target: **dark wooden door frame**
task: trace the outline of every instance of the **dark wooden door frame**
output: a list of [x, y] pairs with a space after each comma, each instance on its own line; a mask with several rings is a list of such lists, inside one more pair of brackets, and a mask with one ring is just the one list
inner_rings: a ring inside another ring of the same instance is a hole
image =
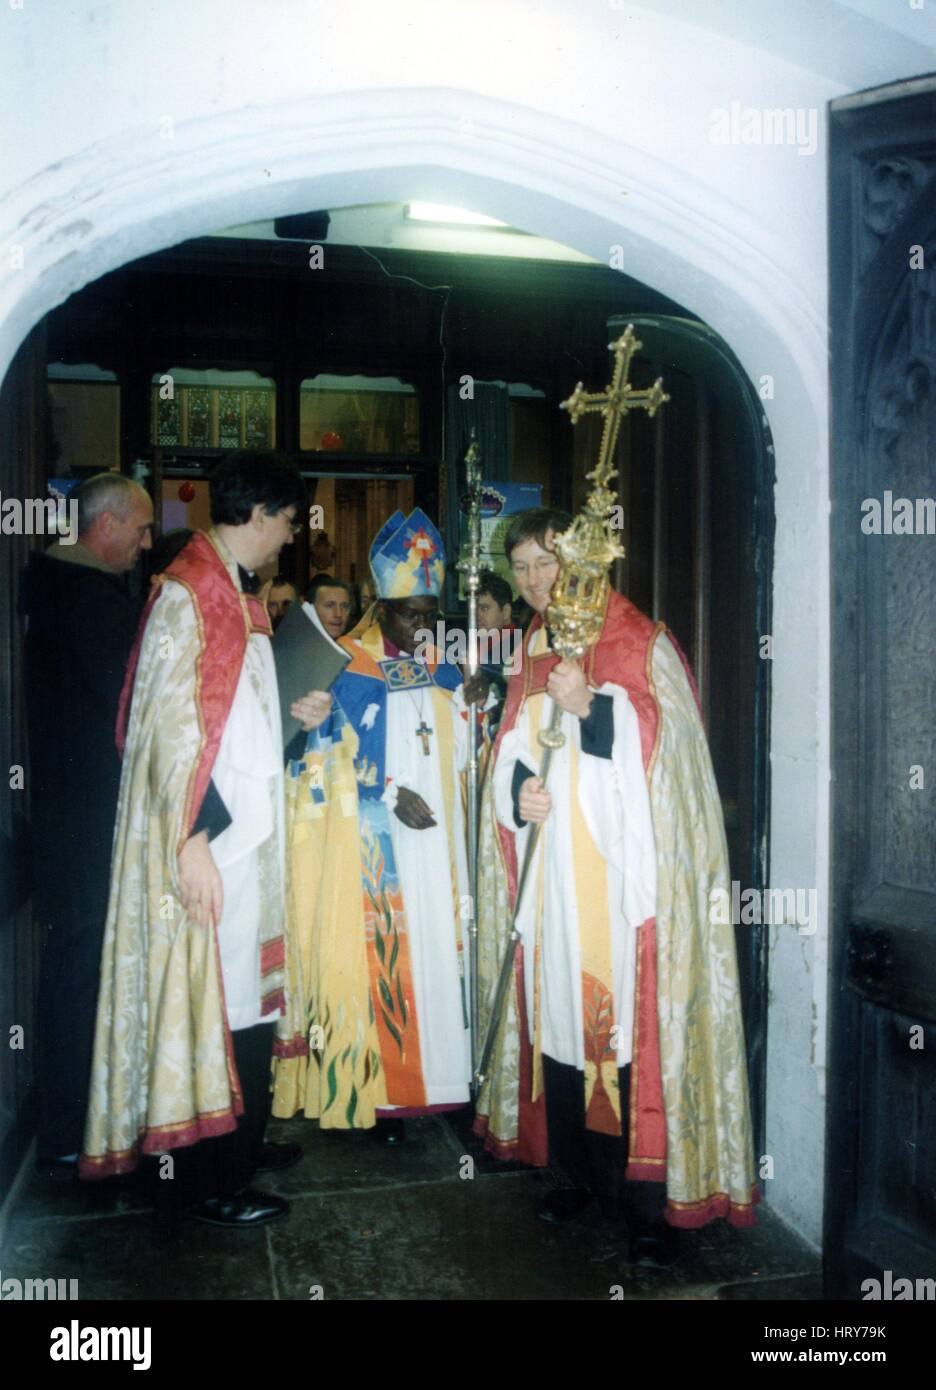
[[[870, 734], [885, 709], [883, 658], [887, 642], [879, 564], [860, 528], [862, 498], [879, 495], [882, 454], [898, 440], [920, 399], [936, 391], [936, 348], [927, 335], [932, 333], [936, 237], [936, 77], [898, 83], [830, 103], [829, 223], [831, 391], [832, 755], [829, 1039], [824, 1222], [825, 1291], [829, 1298], [858, 1298], [859, 1273], [878, 1273], [873, 1238], [860, 1235], [862, 1179], [861, 1087], [865, 1077], [862, 1037], [862, 1013], [879, 998], [895, 1013], [936, 1023], [936, 1001], [922, 995], [923, 974], [898, 986], [896, 997], [883, 989], [892, 966], [900, 966], [925, 918], [932, 920], [932, 895], [917, 893], [918, 906], [889, 881], [880, 836], [869, 823], [887, 815], [880, 755]], [[911, 1237], [903, 1250], [899, 1240], [880, 1246], [880, 1264], [920, 1257]], [[927, 268], [910, 272], [908, 255], [913, 244], [924, 244]], [[855, 958], [856, 941], [867, 955]]]

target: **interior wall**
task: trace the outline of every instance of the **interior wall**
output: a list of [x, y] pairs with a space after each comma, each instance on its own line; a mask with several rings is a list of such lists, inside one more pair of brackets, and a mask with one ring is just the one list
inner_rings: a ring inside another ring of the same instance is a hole
[[[165, 0], [156, 8], [81, 0], [50, 12], [31, 4], [4, 12], [6, 142], [0, 218], [0, 373], [31, 326], [76, 289], [132, 258], [223, 227], [308, 209], [417, 198], [469, 206], [616, 266], [689, 307], [726, 339], [761, 392], [775, 444], [777, 469], [773, 657], [771, 881], [781, 887], [819, 888], [823, 915], [812, 937], [786, 925], [772, 928], [767, 1147], [774, 1162], [766, 1200], [808, 1238], [818, 1242], [821, 1225], [829, 756], [825, 183], [825, 102], [870, 70], [877, 81], [906, 72], [885, 72], [888, 30], [853, 18], [844, 32], [845, 6], [815, 0], [808, 12], [837, 34], [834, 75], [818, 61], [815, 46], [781, 18], [775, 40], [751, 34], [749, 6], [727, 1], [692, 25], [666, 4], [593, 3], [570, 9], [559, 1], [481, 0], [471, 5], [365, 1], [343, 8], [298, 0], [239, 7], [234, 25], [227, 0]], [[787, 108], [816, 116], [815, 147], [713, 139], [713, 114], [738, 109]], [[855, 59], [844, 76], [842, 48], [852, 34]], [[913, 41], [904, 38], [895, 63], [908, 63]]]

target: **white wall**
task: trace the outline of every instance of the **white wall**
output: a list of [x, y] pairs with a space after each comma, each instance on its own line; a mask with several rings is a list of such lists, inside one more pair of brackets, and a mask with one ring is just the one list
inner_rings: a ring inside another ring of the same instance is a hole
[[[825, 101], [842, 91], [928, 70], [932, 13], [882, 4], [794, 0], [782, 7], [742, 3], [521, 0], [359, 0], [339, 6], [311, 0], [197, 0], [8, 1], [0, 11], [0, 126], [5, 132], [0, 211], [0, 373], [32, 324], [78, 288], [132, 258], [226, 226], [313, 208], [423, 198], [477, 209], [606, 262], [614, 245], [625, 247], [625, 271], [689, 306], [725, 337], [755, 381], [772, 376], [774, 396], [765, 403], [777, 450], [772, 747], [772, 882], [782, 886], [826, 888], [828, 860], [828, 600], [825, 297]], [[821, 1216], [826, 929], [824, 916], [815, 938], [775, 927], [771, 971], [768, 1151], [775, 1161], [767, 1199], [809, 1239], [819, 1241]], [[713, 144], [711, 112], [735, 102], [746, 108], [782, 107], [818, 112], [818, 147]]]

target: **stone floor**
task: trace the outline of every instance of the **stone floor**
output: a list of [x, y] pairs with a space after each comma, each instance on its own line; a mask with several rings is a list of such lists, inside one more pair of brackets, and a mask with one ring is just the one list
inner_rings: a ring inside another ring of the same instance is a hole
[[146, 1210], [132, 1183], [81, 1184], [76, 1188], [46, 1188], [34, 1177], [21, 1199], [0, 1256], [2, 1277], [78, 1279], [78, 1297], [93, 1300], [307, 1299], [446, 1300], [609, 1300], [616, 1285], [626, 1299], [715, 1300], [817, 1300], [821, 1294], [816, 1256], [762, 1206], [755, 1229], [737, 1232], [720, 1222], [700, 1232], [682, 1233], [679, 1261], [666, 1272], [635, 1270], [626, 1265], [624, 1241], [592, 1211], [576, 1224], [558, 1228], [535, 1219], [544, 1179], [535, 1171], [489, 1159], [459, 1121], [433, 1117], [408, 1123], [408, 1141], [398, 1149], [376, 1148], [364, 1134], [329, 1133], [302, 1119], [271, 1124], [268, 1138], [300, 1140], [306, 1148], [302, 1163], [279, 1175], [263, 1175], [263, 1186], [291, 1198], [290, 1218], [257, 1231], [224, 1231], [189, 1221], [167, 1230]]

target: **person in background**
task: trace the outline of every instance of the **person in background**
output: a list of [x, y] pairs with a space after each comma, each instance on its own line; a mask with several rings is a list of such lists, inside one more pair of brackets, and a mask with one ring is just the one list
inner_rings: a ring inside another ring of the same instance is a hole
[[477, 610], [479, 630], [488, 632], [503, 631], [511, 632], [515, 630], [512, 620], [513, 592], [509, 583], [491, 570], [482, 570], [479, 582]]
[[54, 543], [45, 553], [32, 553], [24, 580], [26, 691], [30, 745], [31, 813], [35, 839], [38, 918], [46, 935], [38, 995], [39, 1167], [53, 1180], [71, 1180], [76, 1173], [86, 1111], [120, 769], [114, 733], [122, 684], [141, 608], [128, 592], [125, 577], [152, 543], [153, 506], [144, 488], [119, 473], [105, 472], [85, 480], [73, 494], [78, 505], [77, 544]]
[[344, 581], [329, 574], [319, 574], [311, 581], [307, 594], [307, 601], [313, 605], [319, 618], [329, 635], [336, 641], [347, 631], [352, 604], [351, 586]]
[[277, 575], [272, 581], [267, 595], [266, 604], [273, 630], [277, 629], [291, 603], [296, 601], [298, 597], [298, 590], [285, 575]]
[[497, 700], [489, 715], [489, 727], [492, 737], [496, 732], [505, 696], [510, 664], [519, 647], [522, 633], [512, 622], [513, 592], [509, 583], [492, 570], [482, 570], [480, 577], [477, 606], [480, 666], [489, 678]]

